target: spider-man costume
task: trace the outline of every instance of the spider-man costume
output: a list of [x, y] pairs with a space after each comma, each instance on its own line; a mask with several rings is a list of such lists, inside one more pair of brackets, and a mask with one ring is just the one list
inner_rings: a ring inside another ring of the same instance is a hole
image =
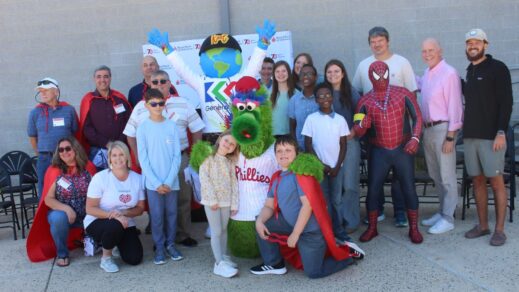
[[358, 103], [354, 123], [354, 130], [358, 137], [368, 133], [370, 145], [368, 164], [368, 189], [367, 202], [369, 227], [360, 237], [360, 241], [365, 242], [377, 236], [378, 196], [383, 190], [383, 184], [392, 166], [401, 185], [405, 200], [409, 222], [409, 237], [413, 243], [421, 243], [423, 238], [418, 229], [417, 223], [418, 219], [418, 200], [414, 183], [414, 162], [413, 155], [417, 153], [422, 127], [422, 116], [415, 98], [412, 93], [403, 87], [389, 85], [389, 68], [384, 62], [376, 61], [370, 65], [368, 73], [373, 86], [372, 90], [362, 97]]

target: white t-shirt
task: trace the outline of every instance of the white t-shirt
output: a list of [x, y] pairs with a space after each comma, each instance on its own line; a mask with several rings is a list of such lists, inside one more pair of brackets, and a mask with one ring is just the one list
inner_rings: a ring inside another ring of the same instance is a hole
[[[389, 83], [393, 85], [407, 88], [409, 91], [413, 92], [417, 90], [417, 86], [414, 72], [409, 61], [405, 58], [397, 54], [393, 54], [390, 58], [384, 61], [388, 65], [390, 74]], [[369, 78], [369, 68], [371, 64], [377, 60], [373, 55], [361, 61], [355, 73], [352, 84], [356, 89], [362, 90], [362, 94], [364, 95], [372, 89], [372, 84]]]
[[312, 138], [312, 146], [319, 159], [325, 164], [333, 168], [337, 163], [340, 151], [340, 138], [350, 134], [349, 128], [344, 117], [334, 112], [333, 114], [325, 114], [319, 111], [309, 115], [306, 120], [302, 130], [302, 135], [307, 136]]
[[[108, 212], [114, 210], [123, 210], [135, 207], [139, 201], [145, 200], [145, 196], [141, 176], [131, 170], [128, 177], [125, 181], [121, 181], [115, 177], [110, 169], [106, 169], [94, 175], [89, 185], [87, 193], [87, 198], [101, 198], [99, 207], [103, 210]], [[83, 223], [85, 228], [97, 218], [87, 214]], [[130, 217], [128, 227], [135, 226], [135, 222], [133, 218]]]
[[240, 152], [238, 163], [236, 166], [236, 172], [238, 183], [238, 213], [231, 219], [241, 221], [253, 221], [263, 207], [266, 199], [270, 182], [272, 176], [279, 168], [275, 157], [274, 148], [272, 144], [261, 156], [250, 159], [248, 159]]

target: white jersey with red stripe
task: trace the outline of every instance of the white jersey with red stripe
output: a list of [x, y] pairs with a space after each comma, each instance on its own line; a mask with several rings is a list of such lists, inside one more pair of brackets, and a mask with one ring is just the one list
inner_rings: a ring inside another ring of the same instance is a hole
[[260, 156], [255, 158], [248, 159], [240, 152], [238, 164], [236, 166], [236, 174], [238, 181], [239, 202], [238, 213], [232, 217], [233, 220], [244, 221], [254, 221], [256, 216], [257, 216], [263, 207], [266, 200], [270, 182], [272, 176], [279, 168], [279, 167], [276, 161], [274, 150], [274, 143]]

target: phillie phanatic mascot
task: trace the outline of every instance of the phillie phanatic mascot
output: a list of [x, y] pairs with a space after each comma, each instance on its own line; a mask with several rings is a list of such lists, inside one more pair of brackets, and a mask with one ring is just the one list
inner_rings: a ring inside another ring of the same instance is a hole
[[[169, 43], [169, 37], [167, 32], [162, 33], [155, 28], [147, 34], [149, 43], [160, 48], [167, 57], [177, 74], [190, 86], [196, 91], [199, 97], [203, 119], [205, 123], [204, 134], [220, 133], [228, 127], [232, 116], [230, 94], [237, 80], [244, 76], [255, 76], [259, 71], [272, 37], [275, 33], [275, 25], [267, 20], [265, 20], [263, 28], [257, 27], [258, 39], [256, 47], [245, 70], [241, 74], [242, 64], [242, 50], [236, 39], [229, 34], [212, 34], [203, 41], [199, 51], [200, 65], [204, 75], [198, 75], [184, 63], [180, 55]], [[211, 140], [216, 140], [217, 135], [213, 135]]]
[[[240, 153], [236, 171], [239, 193], [239, 204], [238, 213], [230, 219], [228, 230], [229, 239], [228, 244], [233, 255], [240, 257], [246, 257], [251, 258], [259, 256], [255, 235], [255, 218], [259, 213], [265, 202], [272, 175], [278, 170], [273, 148], [274, 138], [272, 134], [272, 111], [267, 89], [259, 84], [254, 77], [244, 76], [236, 83], [232, 97], [232, 107], [233, 119], [231, 125], [232, 134], [240, 146]], [[196, 171], [207, 156], [211, 153], [212, 149], [207, 142], [200, 142], [194, 145], [190, 163]]]

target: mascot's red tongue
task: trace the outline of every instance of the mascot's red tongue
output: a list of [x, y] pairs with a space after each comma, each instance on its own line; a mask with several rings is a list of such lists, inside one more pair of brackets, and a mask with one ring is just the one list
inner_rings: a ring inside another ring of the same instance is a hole
[[247, 130], [243, 130], [242, 133], [242, 134], [245, 138], [250, 139], [251, 137], [251, 136], [248, 132]]

